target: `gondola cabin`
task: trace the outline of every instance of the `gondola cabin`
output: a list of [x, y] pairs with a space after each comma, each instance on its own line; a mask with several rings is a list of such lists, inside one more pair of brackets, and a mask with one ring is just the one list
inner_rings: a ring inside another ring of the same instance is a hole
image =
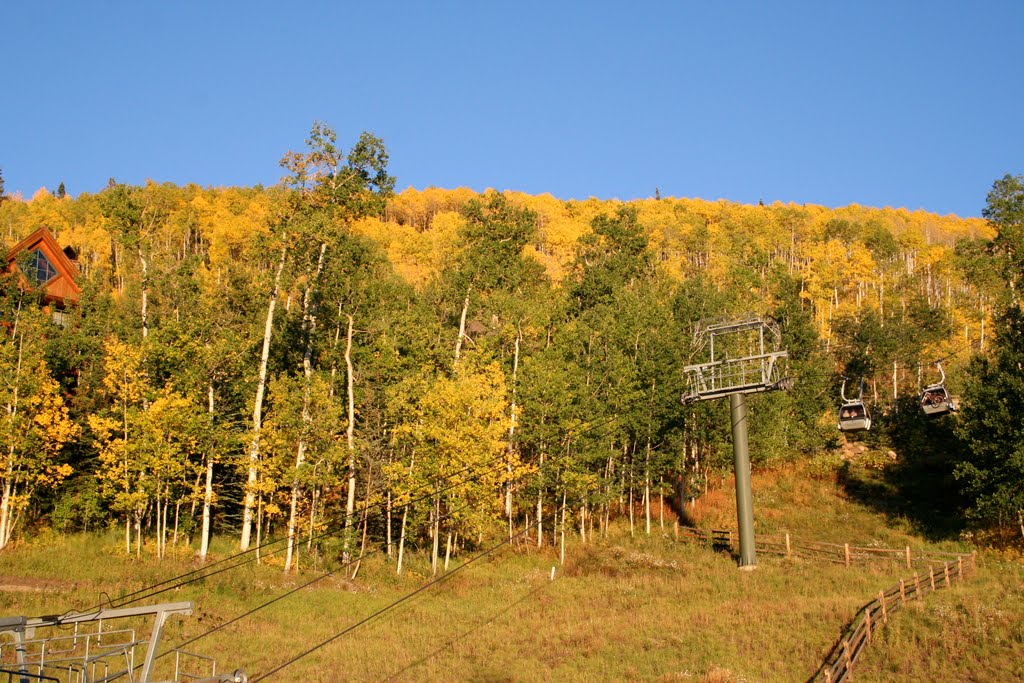
[[936, 417], [948, 414], [955, 411], [956, 407], [951, 396], [942, 384], [937, 384], [926, 387], [921, 394], [921, 406], [924, 413], [930, 417]]
[[854, 401], [846, 401], [840, 408], [839, 415], [838, 430], [845, 432], [869, 431], [871, 427], [871, 418], [866, 406], [862, 401], [856, 400]]
[[940, 361], [935, 363], [941, 374], [941, 378], [939, 382], [928, 386], [922, 391], [920, 400], [922, 409], [926, 416], [933, 417], [941, 416], [955, 411], [956, 407], [949, 393], [944, 385], [945, 381], [945, 374]]

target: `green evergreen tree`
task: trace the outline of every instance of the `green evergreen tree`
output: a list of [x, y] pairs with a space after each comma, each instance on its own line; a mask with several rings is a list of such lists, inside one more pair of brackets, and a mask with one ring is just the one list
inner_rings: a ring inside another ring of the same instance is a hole
[[970, 502], [969, 514], [981, 523], [1003, 527], [1019, 524], [1024, 535], [1024, 456], [1024, 366], [1024, 320], [1020, 292], [1024, 277], [1024, 177], [1007, 175], [994, 183], [983, 214], [998, 231], [992, 245], [993, 267], [1000, 269], [1008, 286], [996, 327], [996, 348], [991, 358], [979, 357], [974, 358], [967, 374], [959, 433], [967, 445], [964, 459], [955, 468]]

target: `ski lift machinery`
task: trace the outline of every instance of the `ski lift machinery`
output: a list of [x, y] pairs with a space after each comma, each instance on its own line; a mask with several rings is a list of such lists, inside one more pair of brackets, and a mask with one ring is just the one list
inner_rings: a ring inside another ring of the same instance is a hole
[[940, 361], [935, 363], [942, 377], [939, 382], [925, 387], [921, 393], [920, 400], [922, 410], [928, 417], [938, 417], [956, 411], [956, 407], [951, 396], [945, 386], [945, 374]]
[[854, 399], [848, 399], [845, 394], [846, 379], [844, 376], [841, 391], [842, 403], [839, 412], [838, 430], [846, 432], [868, 431], [871, 427], [871, 418], [866, 405], [862, 399], [864, 382], [862, 378], [859, 388], [858, 397]]
[[698, 331], [697, 340], [710, 350], [710, 362], [684, 367], [689, 389], [681, 398], [684, 404], [729, 396], [733, 446], [739, 539], [740, 569], [755, 569], [756, 563], [753, 523], [751, 473], [747, 433], [746, 394], [789, 389], [793, 386], [792, 378], [782, 376], [780, 361], [788, 356], [787, 351], [780, 349], [781, 333], [774, 321], [753, 317], [745, 320], [709, 325]]

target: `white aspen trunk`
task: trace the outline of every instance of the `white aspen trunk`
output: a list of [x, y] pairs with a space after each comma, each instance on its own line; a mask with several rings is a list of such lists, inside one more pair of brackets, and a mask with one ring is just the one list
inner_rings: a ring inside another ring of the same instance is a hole
[[134, 531], [135, 535], [136, 555], [141, 558], [142, 538], [142, 532], [141, 525], [143, 510], [138, 508], [135, 513]]
[[544, 464], [544, 459], [545, 455], [542, 449], [540, 457], [540, 462], [538, 470], [538, 477], [539, 481], [538, 488], [538, 495], [536, 511], [537, 521], [537, 547], [540, 548], [543, 546], [543, 477], [542, 473]]
[[11, 402], [7, 404], [8, 431], [9, 445], [8, 449], [7, 472], [5, 477], [3, 498], [0, 504], [0, 550], [8, 544], [13, 532], [13, 487], [15, 476], [15, 422], [19, 406], [19, 398], [20, 382], [23, 352], [23, 333], [19, 337], [18, 351]]
[[897, 381], [898, 377], [897, 370], [898, 366], [896, 361], [893, 362], [893, 397], [894, 403], [898, 397], [897, 393], [898, 391]]
[[630, 533], [631, 537], [634, 537], [634, 530], [635, 526], [634, 517], [634, 498], [633, 475], [633, 464], [631, 459], [629, 474], [628, 499], [629, 517]]
[[180, 514], [181, 501], [180, 500], [176, 502], [173, 532], [173, 538], [172, 545], [176, 547], [178, 543]]
[[391, 558], [393, 554], [393, 535], [392, 526], [393, 522], [392, 515], [392, 493], [389, 487], [387, 493], [385, 506], [386, 528], [386, 554], [388, 558]]
[[982, 304], [981, 311], [982, 315], [981, 316], [980, 339], [980, 351], [983, 353], [985, 349], [985, 308]]
[[447, 573], [449, 569], [449, 565], [450, 561], [452, 546], [452, 532], [450, 529], [447, 534], [446, 549], [444, 564], [444, 572]]
[[163, 503], [163, 517], [161, 529], [162, 531], [161, 547], [162, 557], [166, 557], [166, 553], [168, 530], [168, 513], [169, 501], [166, 490]]
[[160, 511], [160, 497], [158, 492], [155, 502], [154, 525], [156, 548], [156, 555], [159, 560], [161, 556], [161, 548], [160, 525], [161, 518]]
[[13, 474], [9, 469], [8, 478], [4, 481], [2, 503], [0, 503], [0, 549], [5, 548], [10, 539], [9, 524], [11, 506], [12, 478]]
[[320, 487], [317, 486], [312, 490], [307, 543], [307, 551], [312, 552], [313, 539], [315, 528], [315, 521], [320, 495]]
[[[200, 559], [204, 563], [208, 555], [212, 520], [211, 516], [213, 497], [213, 450], [211, 446], [211, 450], [207, 453], [206, 472], [203, 504], [202, 523], [202, 529], [200, 543]], [[215, 407], [215, 396], [213, 382], [210, 382], [208, 388], [208, 410], [212, 424]]]
[[332, 398], [335, 394], [335, 381], [337, 370], [336, 351], [340, 338], [342, 307], [342, 303], [339, 299], [338, 305], [335, 335], [332, 343], [331, 364], [331, 380], [329, 393]]
[[644, 498], [646, 530], [646, 534], [650, 537], [651, 529], [650, 479], [650, 469], [649, 465], [650, 459], [650, 452], [651, 448], [650, 441], [648, 437], [645, 459]]
[[435, 500], [435, 508], [433, 512], [432, 529], [433, 540], [431, 564], [432, 568], [432, 574], [436, 576], [439, 556], [439, 538], [440, 496], [438, 495]]
[[345, 357], [347, 380], [348, 421], [346, 434], [349, 457], [348, 464], [348, 487], [347, 494], [345, 531], [343, 545], [343, 557], [347, 560], [349, 552], [350, 532], [354, 511], [356, 483], [356, 470], [354, 436], [354, 382], [352, 358], [353, 324], [353, 317], [348, 315], [347, 339]]
[[263, 498], [261, 493], [257, 502], [255, 519], [256, 531], [256, 545], [255, 552], [257, 564], [261, 564], [262, 532], [262, 526]]
[[142, 336], [144, 340], [148, 337], [148, 264], [140, 246], [137, 253], [140, 261], [142, 277], [141, 312]]
[[509, 540], [513, 539], [513, 508], [512, 504], [514, 439], [516, 424], [516, 404], [517, 376], [519, 357], [521, 334], [517, 329], [517, 336], [515, 340], [511, 395], [510, 425], [509, 423], [507, 458], [507, 480], [505, 490], [505, 510], [508, 520]]
[[581, 506], [580, 513], [580, 527], [581, 543], [586, 544], [587, 540], [586, 517], [586, 502]]
[[[401, 575], [404, 552], [404, 547], [406, 534], [408, 511], [410, 503], [406, 503], [403, 507], [398, 553], [397, 568], [397, 575]], [[410, 482], [412, 477], [415, 458], [415, 449], [413, 449], [410, 460], [409, 476]]]
[[[291, 568], [295, 544], [295, 533], [297, 513], [298, 495], [298, 483], [296, 478], [291, 486], [289, 516], [287, 528], [287, 539], [286, 556], [284, 566], [284, 573], [290, 572]], [[302, 456], [300, 452], [297, 456], [296, 471], [301, 463], [299, 460]]]
[[408, 504], [403, 509], [400, 531], [397, 555], [397, 565], [396, 574], [401, 575], [403, 560], [406, 529], [408, 510]]
[[369, 505], [371, 490], [371, 477], [368, 475], [363, 509], [361, 515], [361, 521], [362, 529], [359, 555], [351, 578], [355, 579], [361, 566], [361, 561], [366, 551], [369, 510]]
[[268, 306], [254, 408], [253, 417], [253, 438], [250, 444], [248, 474], [244, 503], [240, 547], [243, 551], [249, 549], [255, 499], [255, 486], [258, 474], [260, 435], [262, 416], [262, 408], [266, 387], [269, 355], [274, 315], [280, 288], [280, 283], [287, 256], [287, 235], [284, 243], [278, 264]]
[[[311, 380], [312, 382], [312, 347], [316, 324], [315, 301], [317, 289], [323, 266], [327, 246], [326, 242], [321, 242], [315, 271], [305, 287], [302, 306], [302, 322], [305, 339], [305, 347], [303, 357], [304, 378], [302, 420], [304, 427], [309, 425], [312, 419], [309, 410]], [[298, 503], [301, 489], [298, 477], [300, 468], [305, 463], [305, 455], [308, 448], [304, 429], [299, 438], [297, 446], [295, 470], [292, 484], [289, 516], [286, 558], [284, 571], [289, 573], [296, 543], [296, 531], [298, 523]]]
[[563, 488], [561, 523], [561, 530], [560, 565], [564, 565], [565, 551], [565, 538], [566, 516], [567, 511], [566, 504], [566, 492]]
[[457, 365], [461, 357], [461, 351], [465, 335], [466, 318], [470, 301], [469, 291], [467, 291], [463, 308], [461, 313], [459, 331], [455, 349], [455, 365]]

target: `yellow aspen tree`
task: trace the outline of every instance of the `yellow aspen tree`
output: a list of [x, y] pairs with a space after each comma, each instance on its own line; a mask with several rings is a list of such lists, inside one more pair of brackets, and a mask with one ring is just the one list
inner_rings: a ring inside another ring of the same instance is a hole
[[104, 343], [104, 370], [103, 387], [111, 405], [106, 414], [95, 414], [88, 417], [89, 426], [94, 435], [102, 467], [99, 474], [105, 493], [113, 498], [113, 509], [125, 515], [125, 533], [126, 553], [132, 552], [132, 531], [134, 526], [136, 553], [141, 555], [141, 521], [147, 499], [146, 492], [141, 486], [146, 476], [145, 464], [140, 455], [141, 447], [134, 442], [135, 430], [144, 410], [144, 400], [149, 392], [149, 381], [143, 362], [142, 347], [126, 344], [111, 336]]

